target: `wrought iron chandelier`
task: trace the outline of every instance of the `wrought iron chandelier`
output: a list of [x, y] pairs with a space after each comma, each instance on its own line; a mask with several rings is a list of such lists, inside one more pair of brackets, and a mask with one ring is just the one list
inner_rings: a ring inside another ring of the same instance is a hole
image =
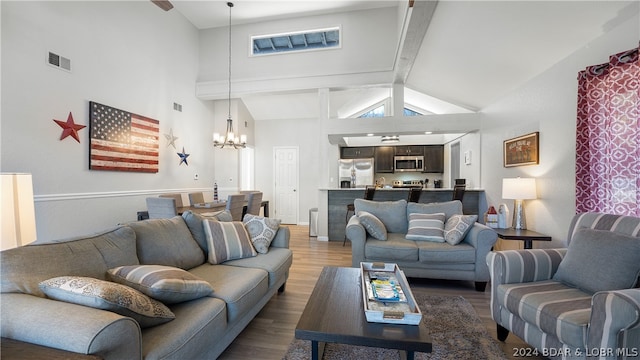
[[217, 133], [213, 133], [213, 139], [214, 147], [221, 148], [228, 147], [232, 147], [236, 149], [246, 147], [246, 135], [236, 136], [233, 130], [233, 121], [231, 117], [231, 8], [235, 5], [231, 2], [227, 2], [227, 6], [229, 7], [229, 36], [228, 81], [228, 116], [227, 120], [226, 133], [224, 137]]

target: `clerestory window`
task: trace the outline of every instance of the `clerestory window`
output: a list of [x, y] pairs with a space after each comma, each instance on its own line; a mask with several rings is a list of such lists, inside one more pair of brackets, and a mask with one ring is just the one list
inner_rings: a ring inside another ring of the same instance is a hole
[[251, 36], [251, 54], [254, 56], [283, 53], [340, 48], [341, 42], [340, 27], [333, 27], [331, 28], [311, 30], [285, 33], [255, 36]]

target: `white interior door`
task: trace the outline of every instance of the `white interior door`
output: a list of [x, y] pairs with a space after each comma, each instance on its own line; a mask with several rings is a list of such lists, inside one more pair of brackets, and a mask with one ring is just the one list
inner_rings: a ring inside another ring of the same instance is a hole
[[274, 147], [274, 172], [275, 214], [270, 216], [280, 219], [283, 224], [298, 224], [298, 205], [299, 201], [298, 182], [298, 173], [299, 169], [298, 156], [298, 147]]

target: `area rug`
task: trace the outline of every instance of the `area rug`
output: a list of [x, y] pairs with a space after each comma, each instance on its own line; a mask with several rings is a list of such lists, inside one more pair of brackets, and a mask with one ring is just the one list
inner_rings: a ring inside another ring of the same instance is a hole
[[[433, 344], [431, 353], [414, 352], [415, 359], [507, 359], [500, 346], [490, 335], [471, 304], [461, 296], [449, 296], [427, 295], [414, 292], [414, 296], [419, 307], [423, 314], [423, 321], [429, 330]], [[368, 360], [379, 359], [400, 359], [400, 354], [398, 350], [327, 343], [324, 352], [324, 360], [364, 359]], [[294, 339], [283, 358], [287, 360], [302, 360], [311, 358], [311, 341]]]

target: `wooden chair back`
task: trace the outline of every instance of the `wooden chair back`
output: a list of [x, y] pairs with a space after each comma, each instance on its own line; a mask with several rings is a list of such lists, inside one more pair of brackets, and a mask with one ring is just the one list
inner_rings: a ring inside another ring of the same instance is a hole
[[231, 214], [233, 221], [242, 221], [243, 209], [244, 208], [245, 196], [244, 194], [235, 194], [233, 195], [229, 195], [227, 201], [226, 208]]
[[174, 198], [176, 201], [176, 207], [181, 207], [185, 206], [183, 204], [182, 195], [178, 193], [169, 193], [167, 194], [163, 194], [159, 195], [159, 197], [170, 198]]
[[171, 218], [177, 215], [176, 202], [174, 198], [158, 197], [150, 197], [145, 199], [146, 201], [148, 214], [150, 219]]
[[263, 192], [252, 192], [248, 194], [247, 205], [247, 209], [246, 213], [254, 215], [259, 215], [263, 196]]
[[204, 203], [204, 197], [202, 192], [196, 192], [194, 193], [189, 193], [189, 199], [190, 203], [193, 207], [194, 204]]

